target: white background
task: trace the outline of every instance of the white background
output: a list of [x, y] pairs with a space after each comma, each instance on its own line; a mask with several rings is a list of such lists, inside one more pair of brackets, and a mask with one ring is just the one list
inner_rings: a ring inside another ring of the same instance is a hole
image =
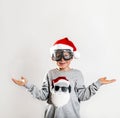
[[81, 118], [120, 118], [120, 71], [120, 28], [120, 4], [119, 0], [1, 0], [0, 3], [0, 118], [43, 118], [46, 102], [40, 101], [34, 98], [27, 92], [25, 88], [15, 85], [11, 80], [12, 76], [18, 79], [22, 76], [26, 77], [30, 82], [40, 87], [45, 74], [48, 70], [56, 67], [56, 65], [52, 62], [50, 58], [49, 49], [56, 40], [67, 36], [71, 40], [74, 42], [80, 52], [81, 57], [77, 60], [73, 60], [71, 67], [73, 67], [81, 70], [83, 73], [85, 81], [85, 85], [87, 86], [101, 77], [105, 76], [109, 79], [116, 79], [118, 80], [114, 83], [107, 85], [101, 87], [95, 96], [94, 96], [89, 100], [81, 103], [81, 111], [80, 109]]

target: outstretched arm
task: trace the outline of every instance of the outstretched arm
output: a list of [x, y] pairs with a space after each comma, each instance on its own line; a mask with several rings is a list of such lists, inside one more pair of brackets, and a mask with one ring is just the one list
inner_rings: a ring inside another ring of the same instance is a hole
[[101, 85], [104, 85], [112, 83], [116, 81], [115, 79], [108, 80], [106, 77], [103, 77], [99, 79], [98, 80], [87, 87], [83, 86], [85, 85], [77, 86], [77, 93], [79, 100], [80, 101], [84, 101], [90, 99], [91, 97], [92, 96], [96, 94], [96, 90], [97, 92], [99, 88]]
[[12, 78], [12, 81], [16, 84], [20, 86], [23, 86], [27, 88], [28, 90], [33, 96], [34, 97], [40, 100], [47, 100], [48, 98], [49, 92], [49, 88], [48, 85], [49, 87], [47, 79], [49, 78], [46, 77], [44, 82], [43, 83], [41, 88], [38, 88], [38, 87], [34, 85], [29, 83], [27, 79], [23, 77], [22, 76], [19, 80], [14, 78]]

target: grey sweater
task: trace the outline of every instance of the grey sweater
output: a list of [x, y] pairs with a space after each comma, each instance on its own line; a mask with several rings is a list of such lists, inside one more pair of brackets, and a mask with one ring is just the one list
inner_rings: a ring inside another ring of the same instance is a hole
[[[80, 102], [83, 101], [90, 99], [90, 97], [94, 95], [101, 85], [102, 85], [98, 80], [87, 87], [85, 87], [84, 82], [84, 80], [81, 71], [80, 71], [76, 69], [72, 69], [68, 71], [60, 71], [56, 69], [51, 69], [47, 74], [42, 84], [42, 86], [43, 87], [39, 88], [32, 84], [28, 83], [25, 86], [32, 95], [36, 98], [40, 100], [44, 100], [47, 101], [48, 105], [45, 112], [44, 118], [80, 118], [80, 112], [79, 114], [80, 108]], [[59, 93], [59, 91], [61, 87], [61, 91]], [[61, 79], [62, 78], [64, 79]]]

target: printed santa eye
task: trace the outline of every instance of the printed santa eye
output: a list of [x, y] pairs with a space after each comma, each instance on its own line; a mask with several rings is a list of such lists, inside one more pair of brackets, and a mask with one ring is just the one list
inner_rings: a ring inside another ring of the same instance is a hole
[[67, 92], [68, 88], [69, 87], [61, 87], [62, 92]]
[[59, 86], [55, 86], [55, 91], [58, 91], [60, 87]]

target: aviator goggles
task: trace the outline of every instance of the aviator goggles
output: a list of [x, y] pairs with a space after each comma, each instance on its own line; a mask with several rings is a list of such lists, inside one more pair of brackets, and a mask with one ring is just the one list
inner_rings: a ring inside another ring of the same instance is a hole
[[55, 61], [59, 61], [63, 58], [65, 60], [69, 60], [73, 58], [73, 52], [69, 49], [57, 49], [57, 51], [56, 49], [52, 55], [52, 59]]

